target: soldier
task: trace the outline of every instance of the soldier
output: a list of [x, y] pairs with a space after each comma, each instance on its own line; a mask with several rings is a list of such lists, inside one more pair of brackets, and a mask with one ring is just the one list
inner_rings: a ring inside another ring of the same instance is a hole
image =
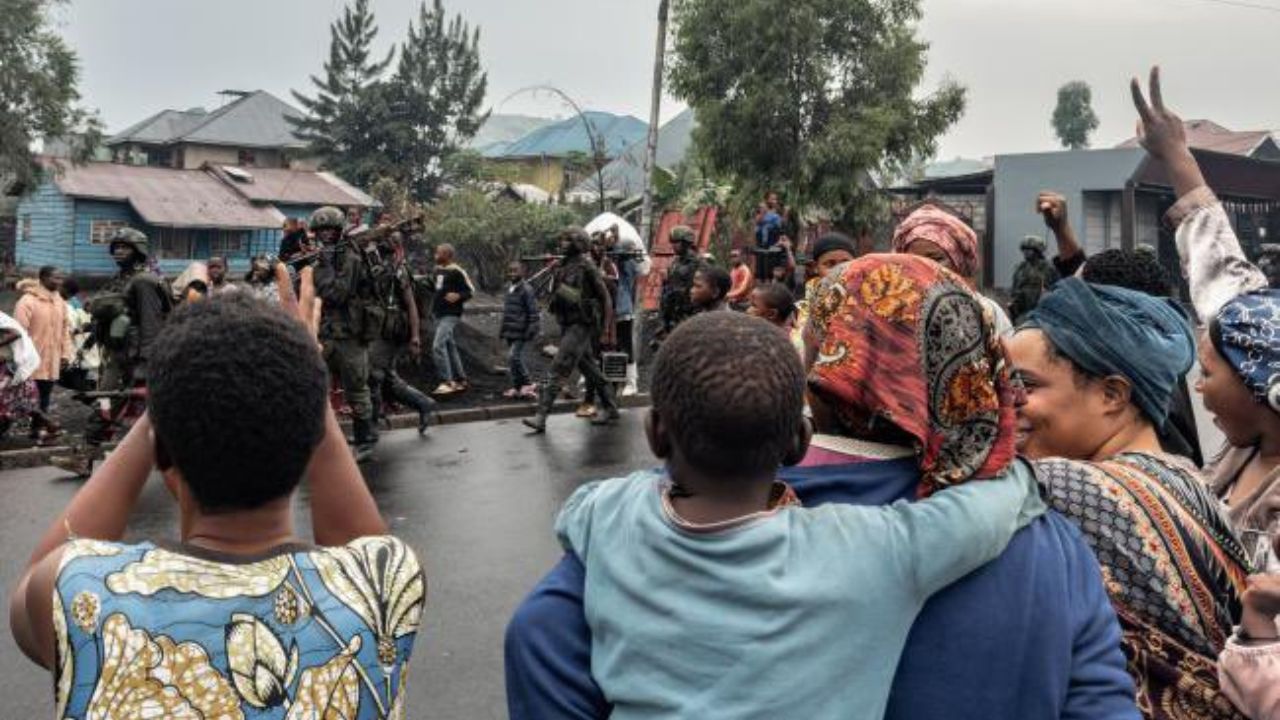
[[556, 316], [562, 335], [557, 353], [548, 371], [547, 379], [540, 389], [536, 418], [523, 420], [524, 424], [538, 433], [545, 432], [547, 418], [562, 387], [576, 367], [600, 403], [591, 423], [598, 425], [610, 424], [620, 416], [612, 387], [604, 378], [594, 346], [598, 335], [600, 345], [609, 346], [613, 344], [613, 302], [600, 271], [590, 260], [588, 253], [590, 240], [584, 231], [574, 226], [561, 232], [559, 239], [560, 252], [564, 257], [554, 271], [549, 310]]
[[375, 266], [374, 287], [383, 318], [381, 333], [372, 341], [369, 351], [371, 403], [375, 425], [381, 411], [384, 392], [396, 401], [414, 409], [419, 415], [419, 434], [426, 434], [435, 401], [405, 381], [397, 372], [396, 366], [407, 350], [409, 355], [416, 360], [421, 354], [420, 318], [414, 290], [414, 281], [405, 258], [401, 233], [396, 231], [389, 234], [378, 248], [381, 262]]
[[664, 333], [668, 333], [680, 322], [693, 314], [689, 293], [695, 275], [701, 264], [696, 252], [694, 231], [686, 225], [678, 225], [671, 230], [670, 237], [675, 248], [676, 256], [668, 271], [664, 282], [660, 306]]
[[[142, 232], [131, 228], [122, 228], [116, 231], [109, 244], [109, 252], [120, 270], [90, 301], [85, 308], [92, 318], [90, 343], [99, 347], [102, 359], [97, 391], [118, 393], [145, 385], [147, 353], [172, 307], [172, 298], [164, 282], [148, 269], [149, 241]], [[102, 444], [112, 439], [124, 404], [130, 400], [123, 395], [101, 400], [91, 413], [86, 424], [85, 447], [69, 455], [55, 457], [50, 460], [57, 467], [82, 475], [88, 474]]]
[[1016, 269], [1013, 278], [1010, 312], [1015, 325], [1038, 304], [1041, 295], [1059, 279], [1058, 273], [1045, 257], [1046, 242], [1038, 236], [1027, 236], [1021, 244], [1024, 260]]
[[354, 452], [357, 462], [368, 460], [377, 441], [376, 431], [372, 421], [372, 408], [369, 389], [369, 343], [380, 330], [370, 316], [370, 308], [376, 305], [369, 257], [342, 233], [347, 219], [337, 207], [322, 207], [311, 215], [309, 225], [322, 249], [314, 275], [317, 296], [322, 300], [322, 315], [319, 336], [327, 366], [338, 378], [351, 411], [354, 439]]

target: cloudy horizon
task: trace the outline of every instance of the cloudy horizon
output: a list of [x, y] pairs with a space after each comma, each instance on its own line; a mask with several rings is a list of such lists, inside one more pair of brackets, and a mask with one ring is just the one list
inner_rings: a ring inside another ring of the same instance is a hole
[[[1280, 0], [1079, 0], [1073, 3], [1045, 3], [1038, 0], [924, 0], [919, 36], [930, 44], [928, 72], [919, 92], [927, 93], [948, 77], [969, 88], [967, 113], [940, 141], [939, 159], [1057, 149], [1049, 123], [1058, 85], [1074, 79], [1090, 83], [1101, 126], [1094, 136], [1094, 147], [1109, 147], [1132, 135], [1134, 117], [1126, 80], [1155, 62], [1164, 66], [1167, 100], [1187, 118], [1208, 118], [1235, 130], [1280, 129], [1280, 97], [1270, 91], [1270, 42], [1280, 24]], [[216, 4], [159, 0], [73, 0], [55, 14], [59, 30], [80, 55], [84, 103], [98, 109], [109, 130], [115, 132], [164, 108], [218, 107], [220, 89], [265, 90], [294, 103], [290, 90], [313, 91], [307, 76], [321, 72], [328, 47], [328, 26], [341, 12], [345, 0], [224, 0]], [[506, 0], [451, 0], [445, 8], [481, 28], [481, 58], [490, 78], [487, 106], [498, 112], [554, 117], [571, 112], [549, 93], [520, 92], [522, 88], [548, 84], [562, 88], [584, 107], [647, 118], [656, 23], [656, 0], [558, 0], [546, 3]], [[417, 0], [371, 0], [380, 29], [377, 45], [383, 52], [400, 41], [419, 4]], [[684, 108], [668, 96], [662, 105], [664, 122]]]

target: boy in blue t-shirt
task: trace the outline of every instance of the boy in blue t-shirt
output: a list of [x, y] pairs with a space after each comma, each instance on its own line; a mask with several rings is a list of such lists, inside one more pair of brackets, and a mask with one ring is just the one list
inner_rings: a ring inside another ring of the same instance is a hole
[[719, 312], [698, 316], [682, 324], [665, 342], [654, 366], [653, 406], [645, 426], [651, 449], [666, 462], [666, 470], [585, 485], [569, 499], [556, 524], [562, 544], [580, 557], [586, 569], [584, 607], [592, 638], [592, 675], [619, 717], [727, 717], [882, 718], [893, 675], [913, 620], [928, 596], [998, 555], [1017, 529], [1045, 511], [1028, 467], [1017, 463], [1002, 480], [966, 484], [913, 504], [899, 503], [886, 507], [826, 506], [812, 510], [801, 509], [790, 488], [775, 478], [779, 466], [799, 462], [812, 434], [801, 413], [805, 376], [790, 342], [759, 319]]

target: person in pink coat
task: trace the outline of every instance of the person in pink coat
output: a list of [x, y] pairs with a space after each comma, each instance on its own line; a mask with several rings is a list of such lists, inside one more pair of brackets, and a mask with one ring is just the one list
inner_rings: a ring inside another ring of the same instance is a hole
[[62, 365], [74, 358], [74, 346], [65, 302], [59, 292], [65, 277], [61, 270], [53, 266], [45, 266], [39, 269], [38, 279], [26, 279], [18, 283], [17, 288], [22, 294], [15, 307], [14, 318], [26, 331], [40, 356], [40, 363], [33, 376], [39, 395], [39, 413], [32, 416], [31, 437], [42, 443], [53, 439], [61, 433], [60, 427], [47, 417], [52, 391], [60, 375]]

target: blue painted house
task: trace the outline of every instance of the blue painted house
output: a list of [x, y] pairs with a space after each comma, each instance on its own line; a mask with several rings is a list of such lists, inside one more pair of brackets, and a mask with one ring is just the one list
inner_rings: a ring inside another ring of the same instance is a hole
[[115, 272], [107, 244], [116, 230], [125, 226], [143, 231], [151, 241], [152, 251], [165, 274], [177, 274], [194, 261], [217, 255], [228, 258], [233, 274], [245, 271], [252, 256], [276, 254], [286, 218], [306, 217], [317, 207], [328, 205], [368, 208], [375, 204], [371, 197], [328, 173], [279, 168], [263, 169], [211, 165], [192, 170], [95, 162], [83, 165], [52, 168], [42, 185], [19, 202], [17, 213], [16, 261], [23, 269], [54, 264], [80, 276], [105, 276]]

